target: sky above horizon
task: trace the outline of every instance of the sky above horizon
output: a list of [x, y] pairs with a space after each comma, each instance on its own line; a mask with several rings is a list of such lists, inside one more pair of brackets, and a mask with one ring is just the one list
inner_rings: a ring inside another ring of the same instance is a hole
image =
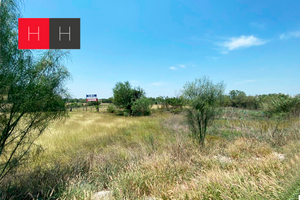
[[256, 3], [250, 0], [223, 1], [167, 0], [112, 0], [108, 1], [96, 0], [81, 1], [77, 0], [25, 0], [21, 10], [23, 18], [81, 18], [81, 50], [70, 50], [72, 62], [67, 62], [66, 66], [72, 75], [72, 79], [67, 84], [69, 91], [74, 98], [85, 98], [85, 94], [97, 94], [99, 98], [107, 98], [113, 96], [112, 89], [117, 82], [129, 81], [133, 86], [140, 86], [145, 90], [148, 97], [167, 96], [174, 96], [179, 94], [185, 83], [207, 75], [215, 83], [223, 81], [226, 85], [226, 93], [235, 89], [244, 91], [248, 95], [279, 93], [294, 95], [300, 93], [300, 1], [263, 0]]

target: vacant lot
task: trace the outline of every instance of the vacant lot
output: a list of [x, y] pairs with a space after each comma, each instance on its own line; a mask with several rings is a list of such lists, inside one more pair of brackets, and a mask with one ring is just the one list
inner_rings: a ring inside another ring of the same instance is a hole
[[233, 109], [226, 109], [223, 115], [209, 130], [204, 150], [190, 138], [188, 128], [185, 124], [183, 114], [175, 115], [156, 110], [150, 117], [125, 117], [107, 113], [85, 112], [79, 109], [69, 113], [70, 117], [63, 121], [56, 122], [40, 137], [31, 153], [31, 157], [26, 165], [21, 167], [12, 175], [5, 180], [5, 185], [1, 185], [2, 198], [45, 198], [49, 197], [63, 199], [94, 199], [94, 193], [105, 190], [111, 191], [113, 199], [144, 199], [152, 196], [158, 199], [279, 199], [296, 198], [300, 182], [300, 160], [299, 156], [300, 148], [300, 124], [298, 118], [278, 123], [264, 118], [262, 112]]

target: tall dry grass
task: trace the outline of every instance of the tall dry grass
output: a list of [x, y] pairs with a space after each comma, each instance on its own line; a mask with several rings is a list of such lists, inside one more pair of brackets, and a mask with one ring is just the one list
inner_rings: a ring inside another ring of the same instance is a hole
[[[216, 121], [215, 125], [209, 129], [204, 150], [189, 137], [188, 129], [183, 120], [183, 116], [157, 113], [149, 117], [124, 117], [106, 113], [73, 112], [68, 119], [52, 124], [47, 131], [36, 143], [36, 148], [32, 149], [31, 158], [27, 164], [17, 170], [4, 181], [5, 185], [0, 186], [2, 198], [30, 199], [34, 198], [63, 199], [94, 199], [93, 194], [98, 191], [105, 190], [113, 191], [112, 199], [143, 199], [151, 197], [158, 199], [285, 199], [297, 195], [300, 181], [299, 138], [299, 121], [294, 121], [290, 124], [281, 126], [277, 133], [284, 132], [284, 143], [278, 144], [273, 141], [280, 140], [270, 135], [274, 128], [272, 122], [234, 116]], [[262, 129], [264, 123], [269, 123], [269, 127]]]

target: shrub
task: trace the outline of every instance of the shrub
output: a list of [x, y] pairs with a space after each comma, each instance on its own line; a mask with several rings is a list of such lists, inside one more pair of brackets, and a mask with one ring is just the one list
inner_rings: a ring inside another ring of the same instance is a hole
[[137, 116], [145, 116], [150, 115], [151, 111], [151, 101], [148, 99], [144, 97], [145, 98], [138, 99], [133, 103], [132, 110], [132, 115]]
[[182, 110], [183, 109], [177, 108], [172, 110], [171, 109], [171, 113], [176, 114], [180, 114]]
[[115, 106], [111, 105], [110, 104], [107, 108], [107, 112], [110, 113], [115, 113], [116, 111], [116, 110]]

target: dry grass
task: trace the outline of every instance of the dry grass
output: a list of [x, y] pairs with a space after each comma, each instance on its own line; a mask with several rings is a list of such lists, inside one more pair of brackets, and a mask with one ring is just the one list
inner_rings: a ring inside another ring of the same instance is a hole
[[[292, 193], [300, 179], [299, 139], [294, 139], [299, 136], [299, 121], [288, 126], [283, 126], [281, 131], [285, 131], [285, 142], [281, 145], [274, 145], [266, 136], [271, 128], [261, 131], [260, 121], [231, 118], [220, 120], [209, 131], [206, 142], [206, 149], [201, 149], [188, 135], [188, 130], [181, 115], [157, 114], [149, 117], [122, 117], [111, 114], [83, 112], [72, 112], [69, 119], [52, 124], [49, 129], [37, 142], [43, 149], [37, 148], [32, 151], [32, 157], [29, 163], [8, 178], [6, 183], [12, 187], [14, 191], [3, 192], [2, 197], [14, 196], [15, 198], [50, 197], [61, 199], [93, 199], [92, 194], [98, 191], [105, 190], [113, 191], [113, 199], [143, 199], [147, 197], [156, 197], [156, 199], [284, 199]], [[231, 133], [242, 132], [234, 138], [225, 134]], [[19, 192], [20, 196], [15, 195]], [[266, 137], [257, 137], [261, 135]]]

